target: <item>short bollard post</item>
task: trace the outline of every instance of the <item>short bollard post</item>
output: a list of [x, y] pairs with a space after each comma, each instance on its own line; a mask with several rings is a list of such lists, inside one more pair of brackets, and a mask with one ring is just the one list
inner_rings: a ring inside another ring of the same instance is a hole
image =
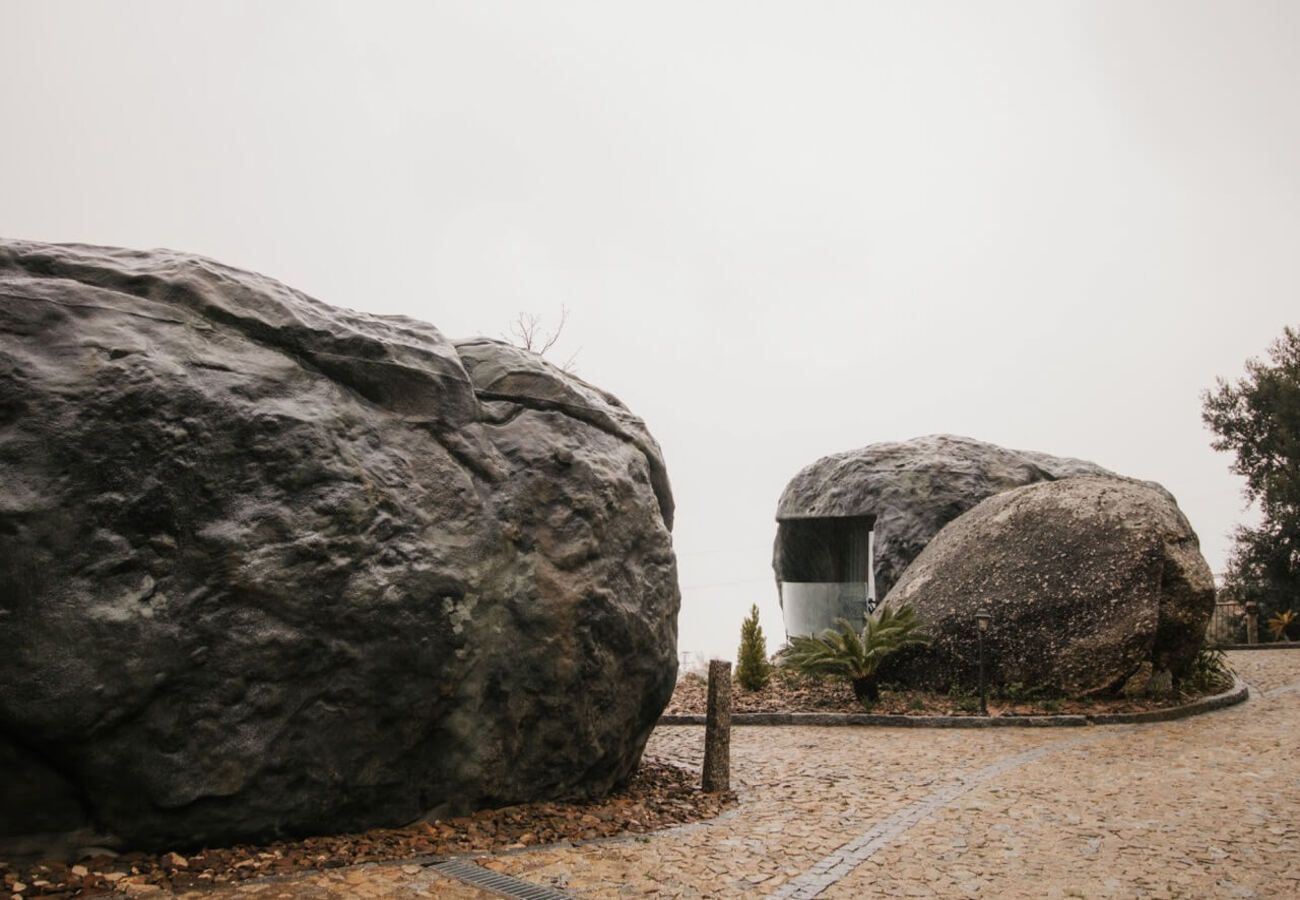
[[708, 671], [706, 724], [702, 787], [705, 792], [729, 791], [731, 707], [731, 662], [711, 659]]
[[988, 631], [992, 616], [988, 612], [981, 610], [975, 616], [977, 625], [980, 703], [981, 714], [988, 716], [985, 662], [985, 635]]
[[1258, 604], [1252, 601], [1245, 604], [1246, 616], [1247, 640], [1247, 644], [1254, 644], [1258, 643]]

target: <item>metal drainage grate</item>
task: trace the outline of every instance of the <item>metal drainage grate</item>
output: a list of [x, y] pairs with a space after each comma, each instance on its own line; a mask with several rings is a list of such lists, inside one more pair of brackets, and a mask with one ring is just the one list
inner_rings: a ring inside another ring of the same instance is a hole
[[442, 862], [431, 864], [428, 868], [471, 885], [495, 892], [501, 896], [515, 900], [570, 900], [574, 895], [548, 887], [534, 884], [490, 870], [463, 859], [450, 859]]

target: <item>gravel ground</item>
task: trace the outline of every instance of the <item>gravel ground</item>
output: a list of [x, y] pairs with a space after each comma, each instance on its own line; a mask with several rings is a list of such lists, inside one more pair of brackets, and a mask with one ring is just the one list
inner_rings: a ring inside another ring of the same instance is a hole
[[[475, 856], [480, 865], [581, 896], [776, 897], [1300, 897], [1300, 651], [1255, 651], [1230, 654], [1232, 663], [1253, 688], [1252, 700], [1240, 706], [1172, 723], [1079, 729], [1006, 729], [959, 731], [874, 728], [740, 728], [732, 735], [733, 779], [741, 804], [713, 819], [625, 838]], [[457, 898], [490, 896], [413, 864], [362, 866], [226, 886], [185, 897], [327, 898], [428, 896]], [[650, 745], [657, 758], [699, 767], [703, 731], [696, 726], [657, 729]]]
[[629, 786], [602, 800], [583, 803], [535, 803], [478, 812], [473, 815], [407, 827], [277, 842], [261, 846], [244, 845], [182, 853], [105, 855], [90, 857], [71, 867], [59, 862], [28, 864], [0, 863], [0, 885], [15, 897], [90, 896], [116, 890], [139, 893], [176, 893], [272, 878], [267, 889], [277, 896], [281, 880], [302, 877], [313, 870], [324, 873], [313, 882], [310, 878], [301, 884], [353, 884], [360, 866], [380, 862], [404, 862], [434, 856], [462, 856], [476, 852], [512, 850], [564, 841], [588, 841], [618, 835], [641, 833], [715, 816], [735, 801], [731, 794], [706, 794], [699, 790], [697, 773], [681, 766], [658, 761], [648, 754]]
[[[901, 896], [1039, 897], [1300, 897], [1300, 727], [1300, 651], [1253, 651], [1230, 654], [1230, 662], [1256, 690], [1248, 704], [1173, 723], [1073, 730], [911, 731], [888, 729], [747, 728], [733, 733], [734, 770], [742, 807], [718, 822], [658, 834], [649, 843], [537, 851], [500, 861], [504, 869], [537, 882], [559, 881], [583, 897], [623, 896], [648, 891], [667, 896], [743, 897], [768, 895], [846, 897]], [[701, 729], [663, 729], [657, 747], [674, 746], [683, 756], [696, 752]]]

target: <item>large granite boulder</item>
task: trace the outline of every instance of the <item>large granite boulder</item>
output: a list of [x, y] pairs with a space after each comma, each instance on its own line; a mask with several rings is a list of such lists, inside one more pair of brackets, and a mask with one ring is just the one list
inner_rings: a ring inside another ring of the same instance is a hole
[[1182, 674], [1201, 646], [1214, 603], [1213, 577], [1199, 550], [1198, 539], [1170, 494], [1153, 484], [1107, 477], [1080, 477], [1028, 486], [993, 496], [944, 527], [906, 571], [883, 602], [891, 608], [912, 604], [934, 638], [930, 649], [906, 654], [891, 666], [885, 677], [932, 687], [975, 686], [978, 675], [977, 611], [986, 610], [993, 615], [987, 642], [989, 682], [1084, 695], [1116, 689], [1140, 672]]
[[[875, 515], [875, 579], [878, 595], [883, 597], [932, 538], [947, 524], [988, 497], [1001, 492], [1029, 484], [1081, 475], [1111, 475], [1109, 471], [1090, 462], [1029, 451], [1012, 450], [961, 436], [932, 435], [905, 441], [880, 443], [822, 458], [800, 471], [786, 487], [778, 503], [777, 519]], [[782, 571], [782, 544], [778, 541], [774, 553], [774, 569]]]
[[0, 836], [91, 828], [142, 848], [401, 824], [426, 815], [529, 800], [602, 794], [629, 777], [674, 686], [679, 595], [671, 537], [672, 500], [657, 444], [620, 401], [521, 350], [487, 339], [453, 343], [427, 323], [333, 309], [268, 278], [178, 253], [0, 242], [0, 625]]

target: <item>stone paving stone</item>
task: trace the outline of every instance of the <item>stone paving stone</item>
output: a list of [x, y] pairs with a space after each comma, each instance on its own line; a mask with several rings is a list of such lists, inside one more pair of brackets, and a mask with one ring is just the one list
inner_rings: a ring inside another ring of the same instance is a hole
[[1253, 651], [1229, 652], [1227, 656], [1231, 665], [1245, 681], [1260, 692], [1266, 692], [1294, 682], [1300, 675], [1300, 659], [1290, 658], [1300, 655], [1300, 650], [1279, 650], [1271, 651]]
[[[616, 896], [620, 885], [641, 874], [645, 846], [656, 846], [662, 871], [648, 875], [690, 885], [692, 896], [754, 896], [772, 892], [881, 819], [931, 794], [944, 779], [940, 760], [959, 758], [961, 767], [976, 770], [995, 761], [1004, 751], [1005, 742], [991, 732], [966, 733], [932, 732], [928, 742], [917, 741], [915, 730], [772, 728], [737, 729], [733, 734], [733, 781], [741, 797], [741, 809], [719, 821], [665, 831], [638, 841], [566, 849], [550, 855], [546, 867], [524, 874], [529, 853], [503, 860], [514, 875], [532, 880], [566, 873], [570, 891], [591, 896]], [[656, 755], [672, 755], [685, 764], [698, 766], [701, 736], [698, 728], [661, 728], [651, 740]], [[1036, 747], [1049, 743], [1060, 735], [1029, 731], [1020, 733], [1020, 746]], [[775, 876], [757, 892], [747, 876], [768, 870]]]
[[[996, 729], [969, 731], [863, 728], [738, 728], [733, 734], [733, 781], [742, 805], [718, 819], [643, 836], [572, 847], [555, 847], [475, 859], [480, 865], [586, 897], [762, 897], [794, 892], [790, 884], [824, 897], [1300, 897], [1300, 688], [1300, 651], [1246, 651], [1228, 657], [1256, 691], [1248, 704], [1178, 722], [1083, 729]], [[486, 897], [459, 883], [431, 881], [429, 872], [387, 864], [223, 890], [258, 897]], [[698, 727], [659, 728], [651, 738], [651, 753], [699, 769], [703, 734]]]
[[857, 871], [825, 893], [826, 897], [887, 896], [918, 879], [907, 863], [921, 853], [935, 872], [922, 874], [922, 883], [933, 883], [938, 872], [974, 877], [958, 881], [953, 895], [1019, 897], [1300, 897], [1300, 781], [1295, 766], [1300, 754], [1300, 692], [1277, 690], [1300, 682], [1300, 653], [1252, 651], [1230, 655], [1233, 663], [1256, 690], [1251, 703], [1205, 716], [1169, 723], [1116, 729], [1102, 741], [1061, 751], [961, 797], [877, 857], [878, 868]]

